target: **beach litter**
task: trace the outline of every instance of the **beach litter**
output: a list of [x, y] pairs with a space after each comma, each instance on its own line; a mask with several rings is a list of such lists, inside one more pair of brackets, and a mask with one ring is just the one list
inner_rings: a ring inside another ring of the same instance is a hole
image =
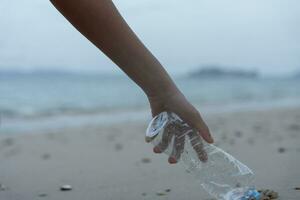
[[70, 185], [64, 185], [60, 187], [60, 190], [63, 191], [68, 191], [72, 190], [72, 186]]

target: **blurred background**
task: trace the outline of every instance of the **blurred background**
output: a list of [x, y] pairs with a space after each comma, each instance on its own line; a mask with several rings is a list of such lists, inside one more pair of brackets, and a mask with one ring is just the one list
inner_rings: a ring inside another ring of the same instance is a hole
[[[296, 0], [237, 1], [233, 0], [221, 1], [203, 1], [189, 0], [185, 1], [133, 0], [129, 1], [115, 0], [116, 5], [130, 26], [170, 73], [189, 100], [205, 113], [211, 113], [236, 110], [257, 109], [298, 105], [300, 100], [300, 2]], [[1, 124], [0, 133], [16, 133], [44, 129], [55, 129], [85, 125], [149, 119], [150, 115], [147, 99], [140, 89], [130, 80], [107, 58], [67, 22], [48, 1], [28, 0], [14, 1], [2, 0], [0, 7], [0, 110]]]

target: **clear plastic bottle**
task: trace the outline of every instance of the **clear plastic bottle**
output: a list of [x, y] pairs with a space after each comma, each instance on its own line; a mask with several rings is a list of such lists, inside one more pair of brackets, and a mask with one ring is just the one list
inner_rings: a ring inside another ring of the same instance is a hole
[[260, 195], [254, 188], [254, 174], [250, 169], [232, 156], [216, 146], [203, 142], [197, 131], [194, 130], [190, 127], [174, 113], [162, 112], [151, 120], [146, 132], [146, 141], [152, 143], [157, 151], [160, 151], [165, 153], [177, 160], [182, 160], [186, 168], [186, 171], [194, 176], [199, 181], [201, 186], [211, 195], [220, 200], [259, 200]]

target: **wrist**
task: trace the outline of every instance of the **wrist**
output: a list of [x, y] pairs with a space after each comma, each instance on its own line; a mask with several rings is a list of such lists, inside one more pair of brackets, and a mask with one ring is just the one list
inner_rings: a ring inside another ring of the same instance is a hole
[[158, 81], [160, 82], [156, 82], [151, 89], [147, 90], [148, 89], [144, 90], [144, 91], [149, 99], [163, 101], [176, 95], [180, 93], [179, 89], [177, 87], [174, 82], [166, 83], [162, 82]]

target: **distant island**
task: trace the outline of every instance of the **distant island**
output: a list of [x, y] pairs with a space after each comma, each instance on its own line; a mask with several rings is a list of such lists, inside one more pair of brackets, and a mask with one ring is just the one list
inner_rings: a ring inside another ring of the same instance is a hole
[[216, 66], [206, 66], [189, 74], [189, 77], [196, 78], [257, 78], [259, 75], [257, 71], [248, 71], [240, 69], [234, 69], [236, 70], [230, 69], [231, 70], [226, 69]]

